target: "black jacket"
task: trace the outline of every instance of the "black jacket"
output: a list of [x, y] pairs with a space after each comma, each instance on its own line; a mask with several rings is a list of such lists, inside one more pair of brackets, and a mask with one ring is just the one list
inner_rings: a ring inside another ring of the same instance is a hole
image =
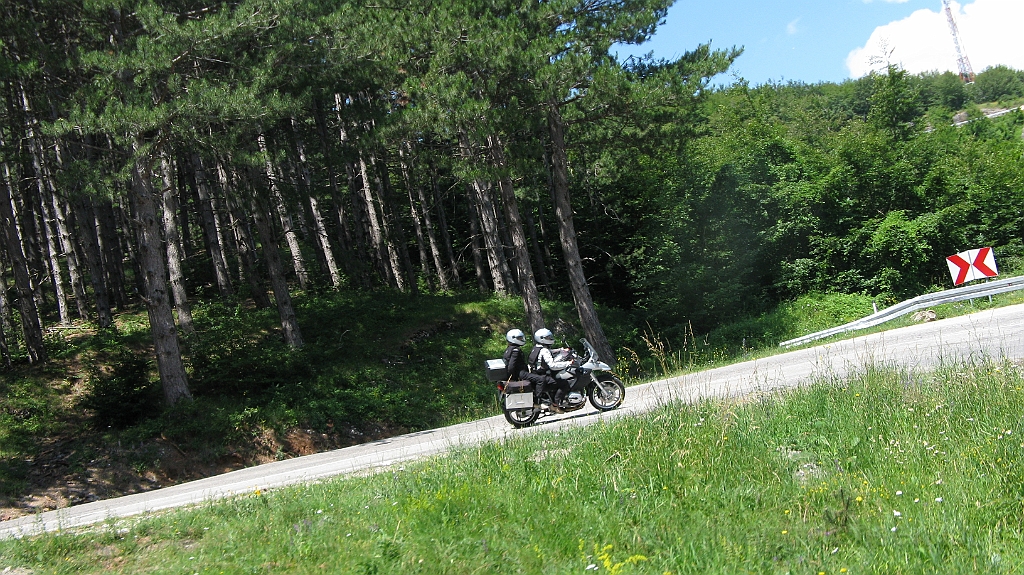
[[503, 357], [509, 375], [514, 378], [521, 379], [524, 372], [528, 373], [527, 363], [520, 346], [510, 344], [505, 351]]

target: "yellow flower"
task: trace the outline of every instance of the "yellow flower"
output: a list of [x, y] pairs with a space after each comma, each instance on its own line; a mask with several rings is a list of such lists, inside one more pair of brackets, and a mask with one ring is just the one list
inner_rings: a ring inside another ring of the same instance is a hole
[[855, 498], [857, 502], [861, 502], [863, 501], [863, 497], [862, 496], [859, 496]]
[[784, 535], [788, 534], [788, 530], [783, 530], [782, 533]]
[[847, 569], [845, 567], [840, 569], [840, 573], [846, 573], [847, 571]]

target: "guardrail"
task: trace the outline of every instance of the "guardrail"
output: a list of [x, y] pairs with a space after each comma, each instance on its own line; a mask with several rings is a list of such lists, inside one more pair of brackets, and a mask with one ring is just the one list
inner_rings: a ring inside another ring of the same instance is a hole
[[932, 306], [999, 294], [1024, 289], [1024, 276], [1010, 278], [962, 287], [918, 296], [895, 305], [861, 319], [842, 325], [782, 342], [778, 345], [784, 347], [792, 347], [841, 333], [873, 327], [906, 314], [921, 310]]

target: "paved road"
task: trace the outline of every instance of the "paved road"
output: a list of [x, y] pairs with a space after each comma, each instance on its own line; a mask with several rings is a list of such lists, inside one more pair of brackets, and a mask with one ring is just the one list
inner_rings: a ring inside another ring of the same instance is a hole
[[942, 362], [1024, 357], [1024, 304], [850, 339], [628, 388], [623, 407], [602, 415], [593, 410], [544, 419], [530, 429], [513, 430], [501, 416], [400, 436], [353, 447], [261, 465], [154, 491], [80, 505], [0, 523], [0, 538], [71, 528], [240, 494], [341, 475], [370, 472], [386, 466], [443, 452], [453, 447], [473, 445], [519, 434], [555, 430], [645, 412], [674, 400], [693, 401], [705, 398], [723, 398], [792, 387], [826, 376], [843, 376], [872, 364], [926, 371]]

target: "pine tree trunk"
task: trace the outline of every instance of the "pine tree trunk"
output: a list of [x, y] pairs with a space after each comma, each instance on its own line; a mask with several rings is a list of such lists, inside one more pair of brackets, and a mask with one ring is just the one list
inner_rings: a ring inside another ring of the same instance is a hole
[[493, 200], [493, 193], [490, 184], [475, 178], [471, 184], [471, 188], [475, 194], [476, 204], [478, 217], [481, 223], [482, 238], [495, 292], [501, 295], [507, 295], [515, 291], [512, 282], [500, 236]]
[[[103, 260], [103, 268], [106, 274], [106, 284], [111, 290], [116, 306], [121, 309], [127, 304], [128, 298], [125, 289], [125, 277], [123, 265], [125, 254], [116, 232], [117, 226], [113, 204], [108, 200], [103, 200], [94, 205], [99, 244]], [[130, 242], [130, 235], [126, 233], [125, 240]]]
[[160, 160], [163, 183], [163, 187], [161, 191], [162, 203], [162, 222], [166, 246], [166, 252], [171, 292], [178, 317], [178, 324], [182, 333], [188, 336], [195, 333], [191, 311], [187, 296], [186, 282], [182, 266], [182, 254], [179, 230], [177, 220], [177, 196], [173, 171], [173, 167], [167, 154], [164, 152], [160, 154]]
[[[399, 149], [402, 173], [405, 184], [410, 210], [410, 215], [416, 236], [421, 269], [429, 291], [434, 291], [433, 273], [430, 266], [431, 261], [427, 254], [427, 249], [420, 212], [413, 197], [413, 183], [409, 159], [411, 155], [411, 147], [404, 141]], [[409, 146], [409, 156], [406, 155], [406, 146]]]
[[[59, 196], [54, 185], [49, 197], [55, 219], [59, 242], [62, 252], [65, 254], [78, 317], [83, 320], [88, 320], [88, 302], [81, 269], [81, 256], [78, 244], [72, 240], [70, 231], [69, 220], [65, 203]], [[58, 168], [63, 168], [63, 154], [60, 141], [56, 141], [55, 146], [55, 155]], [[54, 182], [51, 176], [50, 181]]]
[[419, 203], [429, 244], [431, 255], [437, 274], [439, 289], [443, 291], [449, 291], [451, 287], [445, 267], [430, 213], [430, 208], [422, 185], [416, 185]]
[[191, 162], [196, 184], [196, 192], [199, 200], [200, 224], [203, 231], [206, 246], [210, 254], [218, 287], [219, 294], [223, 297], [228, 297], [234, 292], [228, 271], [227, 260], [224, 254], [224, 246], [212, 200], [211, 186], [202, 160], [198, 154], [192, 154]]
[[269, 275], [286, 343], [293, 348], [299, 348], [303, 347], [303, 341], [288, 288], [286, 283], [275, 237], [269, 221], [267, 211], [262, 208], [257, 200], [253, 202], [252, 211], [262, 246], [262, 250]]
[[408, 243], [406, 239], [404, 227], [401, 220], [394, 211], [394, 207], [399, 202], [395, 200], [388, 167], [386, 150], [382, 150], [380, 164], [377, 169], [378, 179], [378, 187], [381, 197], [382, 221], [388, 246], [389, 256], [396, 273], [401, 275], [412, 294], [416, 294], [418, 290], [417, 279], [409, 256]]
[[319, 204], [314, 194], [312, 179], [308, 167], [304, 143], [299, 134], [296, 121], [293, 117], [292, 125], [295, 136], [296, 150], [299, 162], [298, 169], [302, 183], [308, 197], [316, 244], [333, 287], [338, 290], [342, 284], [342, 277], [330, 243], [325, 220], [319, 208]]
[[70, 228], [64, 205], [54, 193], [50, 197], [57, 226], [58, 236], [62, 250], [66, 256], [69, 270], [69, 274], [76, 304], [76, 310], [79, 318], [85, 320], [89, 318], [87, 296], [83, 281], [78, 247], [71, 237]]
[[285, 239], [292, 256], [293, 266], [301, 289], [306, 290], [309, 284], [309, 280], [304, 258], [301, 251], [298, 236], [295, 231], [291, 216], [289, 215], [279, 187], [273, 164], [267, 147], [265, 135], [261, 131], [258, 135], [259, 150], [263, 153], [265, 161], [265, 171], [275, 209], [284, 231]]
[[[499, 180], [499, 187], [515, 254], [514, 262], [518, 272], [519, 281], [527, 322], [532, 333], [546, 326], [530, 259], [517, 201], [511, 180], [504, 174]], [[503, 175], [508, 168], [501, 142], [496, 135], [489, 139], [492, 157], [495, 165]]]
[[43, 340], [43, 334], [33, 293], [30, 271], [26, 260], [13, 206], [13, 191], [11, 187], [11, 174], [6, 163], [1, 163], [0, 168], [2, 172], [2, 181], [0, 181], [0, 224], [15, 277], [16, 306], [19, 312], [28, 358], [31, 364], [46, 362], [47, 356]]
[[[8, 267], [4, 257], [4, 250], [0, 248], [0, 361], [4, 370], [10, 370], [12, 367], [12, 359], [7, 341], [7, 334], [12, 332], [11, 314], [9, 304], [7, 300], [7, 294], [8, 286], [4, 271]], [[0, 186], [5, 186], [4, 182], [0, 182]], [[0, 227], [3, 227], [1, 221]]]
[[341, 289], [343, 282], [341, 271], [334, 256], [333, 250], [330, 244], [329, 236], [326, 225], [326, 220], [320, 210], [318, 200], [310, 194], [309, 199], [311, 214], [314, 226], [314, 230], [317, 240], [317, 245], [320, 247], [324, 260], [332, 285], [336, 289]]
[[55, 293], [59, 316], [61, 325], [68, 325], [70, 321], [70, 312], [66, 293], [64, 285], [63, 272], [59, 258], [60, 252], [58, 248], [53, 225], [53, 217], [50, 208], [45, 200], [46, 194], [40, 193], [40, 206], [42, 218], [42, 229], [45, 241], [51, 280]]
[[437, 209], [439, 231], [441, 235], [441, 242], [445, 249], [453, 284], [457, 287], [461, 286], [461, 280], [458, 262], [454, 254], [452, 243], [448, 228], [447, 217], [442, 196], [439, 189], [436, 166], [431, 165], [432, 183], [432, 192], [434, 201], [434, 205]]
[[354, 241], [338, 180], [337, 168], [327, 135], [326, 123], [319, 99], [314, 98], [314, 118], [324, 159], [324, 163], [327, 173], [334, 220], [337, 224], [337, 232], [335, 236], [339, 246], [341, 265], [350, 282], [362, 282], [364, 278], [360, 277], [357, 280], [357, 266], [353, 261], [352, 252]]
[[162, 244], [161, 229], [158, 213], [158, 197], [152, 186], [152, 171], [146, 158], [136, 158], [132, 168], [131, 196], [136, 217], [135, 222], [139, 263], [146, 289], [144, 293], [165, 403], [170, 406], [182, 400], [192, 400], [180, 350], [177, 332], [167, 290], [166, 251]]
[[28, 185], [31, 179], [23, 178], [20, 193], [16, 193], [13, 198], [12, 205], [15, 221], [15, 225], [19, 227], [19, 235], [21, 239], [23, 252], [30, 274], [30, 283], [33, 297], [37, 309], [45, 309], [46, 303], [45, 292], [43, 288], [45, 283], [44, 278], [49, 277], [49, 267], [44, 258], [45, 245], [37, 212], [33, 207], [38, 205], [38, 191], [36, 186]]
[[396, 274], [396, 266], [392, 264], [378, 217], [370, 181], [369, 171], [364, 156], [360, 152], [359, 165], [359, 171], [361, 183], [360, 190], [360, 204], [362, 208], [362, 212], [365, 216], [364, 226], [370, 237], [370, 246], [383, 279], [393, 288], [401, 290], [405, 288], [401, 282], [401, 274]]
[[[56, 188], [51, 176], [51, 171], [47, 165], [43, 147], [39, 140], [35, 126], [36, 122], [31, 112], [26, 95], [22, 91], [24, 112], [26, 116], [26, 137], [30, 152], [36, 183], [41, 220], [41, 226], [51, 279], [55, 294], [61, 325], [70, 324], [70, 313], [60, 256], [68, 251], [59, 248], [63, 244], [55, 228], [56, 220], [53, 201], [56, 192]], [[69, 263], [74, 273], [74, 265]]]
[[[506, 295], [513, 291], [512, 281], [500, 236], [490, 185], [479, 178], [475, 176], [469, 184], [471, 192], [474, 196], [473, 204], [476, 209], [476, 215], [480, 222], [485, 251], [495, 293]], [[461, 156], [468, 163], [473, 163], [474, 157], [468, 137], [460, 132], [459, 137]]]
[[3, 257], [3, 250], [0, 250], [0, 362], [4, 371], [12, 369], [12, 360], [7, 341], [7, 335], [10, 331], [10, 322], [8, 321], [9, 311], [9, 306], [7, 302], [7, 282], [2, 270], [6, 269], [6, 263]]
[[571, 289], [584, 333], [597, 352], [601, 360], [614, 366], [616, 358], [600, 324], [583, 270], [577, 244], [568, 184], [568, 166], [564, 136], [564, 122], [556, 103], [551, 102], [548, 108], [548, 124], [552, 149], [552, 165], [553, 189], [556, 213], [559, 225], [559, 234]]
[[530, 238], [535, 260], [536, 260], [541, 284], [546, 293], [550, 295], [551, 288], [546, 269], [547, 266], [539, 244], [537, 235], [536, 224], [532, 215], [532, 206], [528, 205], [525, 211], [525, 221], [530, 234]]
[[479, 220], [479, 210], [477, 204], [475, 192], [471, 183], [465, 183], [467, 202], [469, 209], [469, 218], [471, 237], [471, 248], [477, 280], [478, 290], [482, 293], [488, 293], [489, 289], [489, 284], [487, 280], [487, 271], [485, 268], [485, 263], [483, 242], [481, 236]]
[[79, 231], [79, 235], [84, 245], [84, 250], [94, 296], [97, 308], [97, 317], [99, 328], [104, 329], [111, 327], [113, 323], [108, 290], [103, 265], [103, 259], [99, 243], [95, 212], [91, 200], [83, 197], [77, 204]]
[[243, 269], [242, 275], [249, 284], [254, 302], [257, 308], [262, 309], [270, 308], [272, 304], [264, 286], [263, 280], [257, 262], [255, 243], [245, 215], [235, 196], [232, 186], [232, 178], [223, 162], [217, 162], [217, 171], [223, 195], [227, 205], [232, 229], [238, 248], [239, 262]]
[[24, 86], [18, 82], [17, 89], [24, 130], [24, 139], [34, 175], [35, 186], [25, 186], [22, 197], [15, 196], [13, 206], [17, 220], [23, 228], [21, 232], [24, 254], [33, 273], [33, 294], [38, 308], [45, 306], [45, 295], [42, 278], [49, 276], [53, 283], [62, 324], [67, 322], [67, 304], [62, 285], [59, 266], [54, 269], [52, 262], [53, 256], [48, 244], [52, 236], [46, 233], [46, 219], [42, 212], [36, 212], [44, 200], [46, 189], [46, 180], [43, 170], [42, 147], [38, 141], [35, 126], [35, 121]]
[[191, 164], [183, 157], [176, 157], [174, 161], [175, 172], [178, 176], [176, 183], [176, 187], [178, 211], [177, 217], [181, 239], [182, 254], [185, 261], [189, 260], [195, 252], [192, 241], [191, 215], [198, 212], [195, 188], [195, 177], [191, 170]]

